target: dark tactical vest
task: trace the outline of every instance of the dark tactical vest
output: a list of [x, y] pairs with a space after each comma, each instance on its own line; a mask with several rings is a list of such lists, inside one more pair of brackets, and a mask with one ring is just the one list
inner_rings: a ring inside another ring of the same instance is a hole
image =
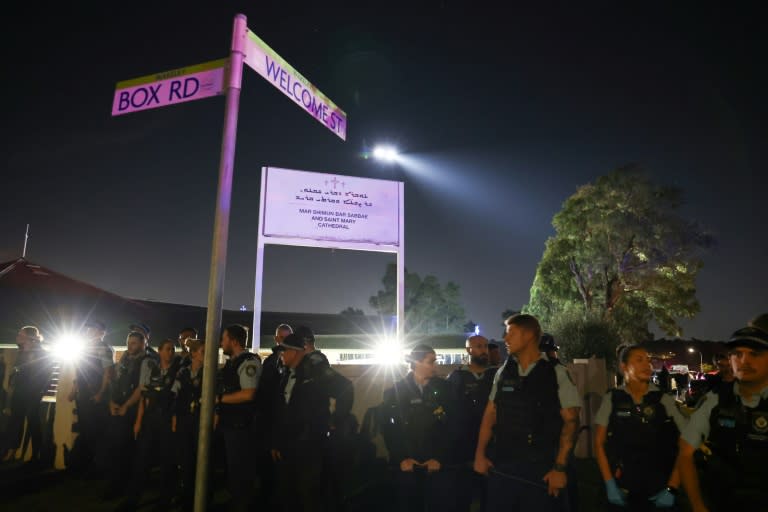
[[95, 341], [86, 345], [82, 354], [77, 363], [76, 375], [78, 391], [78, 399], [83, 400], [89, 399], [98, 392], [101, 388], [104, 372], [101, 358], [107, 356], [111, 359], [114, 356], [111, 347], [102, 341]]
[[168, 414], [172, 412], [173, 394], [171, 390], [177, 374], [181, 365], [181, 358], [177, 356], [173, 358], [171, 364], [164, 374], [158, 364], [153, 364], [150, 374], [149, 382], [142, 394], [147, 400], [146, 405], [146, 413], [153, 413]]
[[[230, 358], [226, 363], [220, 374], [219, 391], [220, 394], [226, 394], [241, 391], [240, 380], [238, 373], [240, 367], [244, 362], [252, 360], [260, 360], [259, 356], [251, 352], [243, 351], [235, 358]], [[225, 426], [243, 427], [249, 425], [253, 422], [255, 411], [255, 401], [236, 404], [218, 404], [218, 410], [220, 417], [220, 423]]]
[[194, 416], [199, 415], [201, 402], [203, 370], [202, 367], [194, 377], [192, 375], [191, 366], [183, 366], [178, 372], [176, 378], [179, 381], [180, 385], [176, 401], [176, 412], [177, 416]]
[[450, 427], [452, 422], [449, 402], [451, 397], [451, 392], [447, 382], [437, 377], [430, 379], [421, 392], [410, 373], [406, 378], [395, 383], [394, 387], [386, 391], [381, 413], [383, 422], [381, 427], [383, 436], [390, 454], [390, 463], [397, 464], [407, 456], [422, 461], [433, 458], [445, 463], [450, 449], [448, 445], [451, 439]]
[[745, 407], [731, 385], [720, 387], [718, 404], [710, 413], [710, 435], [705, 446], [711, 451], [712, 456], [705, 466], [705, 472], [712, 479], [717, 479], [721, 488], [726, 486], [734, 492], [752, 493], [767, 498], [768, 494], [765, 477], [768, 458], [768, 400], [762, 399], [756, 408]]
[[136, 357], [128, 357], [127, 354], [123, 356], [117, 366], [117, 378], [112, 388], [112, 400], [120, 406], [127, 401], [139, 384], [140, 374], [140, 370], [143, 362], [147, 357], [147, 353], [143, 353]]
[[456, 382], [454, 386], [458, 385], [458, 412], [458, 426], [459, 430], [454, 450], [458, 460], [473, 460], [481, 422], [487, 404], [495, 373], [495, 369], [485, 371], [479, 380], [469, 369], [457, 369], [448, 379]]
[[554, 363], [540, 358], [528, 376], [519, 376], [517, 361], [510, 357], [507, 362], [497, 384], [495, 399], [497, 421], [495, 426], [496, 460], [501, 463], [514, 462], [532, 462], [544, 464], [554, 463], [559, 447], [559, 440], [563, 425]]
[[651, 391], [646, 394], [640, 404], [635, 404], [630, 394], [620, 389], [613, 389], [611, 393], [612, 410], [607, 430], [606, 452], [615, 476], [620, 483], [621, 487], [638, 496], [649, 496], [666, 487], [670, 475], [674, 467], [677, 454], [679, 431], [672, 417], [668, 415], [661, 399], [663, 395], [661, 391]]

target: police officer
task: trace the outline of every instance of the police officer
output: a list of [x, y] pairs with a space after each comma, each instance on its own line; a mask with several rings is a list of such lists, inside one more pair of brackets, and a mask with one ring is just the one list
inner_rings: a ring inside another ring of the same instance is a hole
[[653, 369], [650, 356], [645, 348], [635, 345], [624, 348], [620, 355], [620, 368], [624, 376], [624, 385], [607, 393], [595, 418], [595, 445], [598, 464], [604, 481], [611, 510], [653, 510], [657, 508], [671, 508], [675, 505], [679, 476], [675, 466], [679, 436], [687, 421], [678, 409], [674, 400], [650, 382]]
[[334, 415], [348, 415], [351, 408], [353, 394], [351, 382], [330, 368], [326, 358], [318, 353], [307, 351], [304, 339], [295, 332], [285, 337], [280, 347], [281, 357], [285, 368], [276, 397], [275, 418], [272, 433], [272, 456], [277, 466], [278, 508], [303, 511], [336, 510], [329, 506], [326, 490], [326, 479], [323, 475], [327, 441], [335, 420], [330, 411], [330, 398], [336, 398], [336, 410]]
[[453, 392], [456, 405], [457, 426], [452, 459], [458, 466], [458, 477], [460, 483], [457, 487], [457, 510], [469, 510], [474, 499], [483, 500], [485, 493], [485, 479], [472, 470], [479, 428], [488, 399], [495, 370], [488, 368], [488, 340], [482, 336], [476, 335], [466, 339], [465, 346], [469, 359], [467, 364], [451, 372], [447, 380]]
[[451, 442], [454, 438], [454, 418], [455, 410], [453, 394], [447, 381], [436, 376], [436, 353], [432, 347], [425, 345], [416, 345], [408, 357], [411, 371], [391, 388], [385, 391], [381, 411], [381, 429], [389, 454], [390, 465], [395, 470], [399, 511], [451, 510], [455, 499], [450, 495], [455, 475], [449, 469]]
[[[578, 428], [580, 404], [578, 393], [564, 366], [552, 363], [539, 349], [541, 328], [536, 318], [525, 313], [509, 317], [505, 322], [506, 328], [505, 343], [510, 356], [496, 374], [480, 429], [474, 464], [475, 471], [485, 475], [489, 473], [487, 511], [535, 510], [539, 512], [562, 510], [563, 505], [560, 498], [567, 484], [566, 468]], [[496, 438], [493, 462], [486, 456], [486, 448], [495, 429]]]
[[85, 323], [85, 345], [80, 356], [77, 360], [74, 385], [68, 399], [76, 402], [78, 435], [67, 463], [67, 467], [75, 471], [84, 471], [89, 467], [101, 445], [104, 437], [103, 426], [108, 419], [108, 390], [114, 375], [114, 349], [103, 341], [106, 331], [106, 325], [100, 321], [92, 320]]
[[545, 353], [548, 359], [552, 362], [556, 363], [560, 363], [558, 356], [558, 352], [560, 348], [556, 343], [554, 337], [550, 334], [546, 333], [542, 333], [539, 345], [539, 351]]
[[499, 344], [491, 340], [488, 345], [489, 367], [498, 368], [501, 363], [501, 354]]
[[151, 358], [154, 362], [159, 362], [159, 356], [157, 352], [150, 344], [150, 340], [151, 330], [149, 326], [145, 323], [138, 322], [140, 323], [134, 323], [129, 326], [129, 332], [140, 332], [144, 334], [146, 342], [146, 348], [147, 356]]
[[111, 386], [108, 421], [105, 426], [105, 447], [97, 456], [98, 467], [105, 471], [109, 480], [109, 486], [103, 499], [111, 499], [121, 495], [128, 491], [124, 484], [131, 471], [133, 463], [134, 427], [143, 385], [147, 384], [151, 369], [151, 360], [148, 355], [145, 336], [142, 332], [134, 331], [128, 334], [126, 341], [126, 351], [121, 357], [116, 368], [116, 374]]
[[328, 502], [329, 510], [336, 510], [340, 508], [346, 494], [346, 484], [351, 478], [353, 469], [351, 465], [351, 461], [354, 455], [354, 437], [358, 430], [358, 424], [355, 416], [351, 414], [353, 398], [353, 392], [350, 381], [331, 369], [327, 357], [317, 348], [315, 335], [310, 327], [302, 325], [296, 328], [295, 332], [303, 341], [306, 354], [304, 361], [312, 366], [316, 374], [321, 368], [331, 396], [335, 401], [330, 420], [328, 437], [325, 444], [325, 460]]
[[11, 416], [8, 421], [6, 451], [2, 460], [10, 460], [23, 439], [25, 420], [31, 442], [32, 454], [31, 461], [40, 462], [43, 435], [42, 430], [40, 408], [41, 400], [48, 387], [51, 379], [52, 361], [41, 345], [43, 337], [36, 326], [25, 326], [20, 329], [17, 335], [16, 342], [19, 347], [13, 373], [10, 378], [11, 392]]
[[176, 436], [177, 458], [179, 464], [181, 487], [181, 506], [184, 511], [192, 508], [194, 495], [195, 467], [199, 429], [200, 408], [202, 392], [202, 383], [205, 345], [200, 339], [187, 339], [186, 343], [190, 354], [190, 364], [181, 368], [178, 372], [172, 390], [176, 396], [174, 407], [174, 415], [171, 420], [172, 430]]
[[255, 466], [257, 452], [254, 438], [260, 434], [256, 431], [255, 413], [255, 398], [262, 367], [259, 356], [246, 350], [249, 329], [241, 325], [235, 324], [224, 328], [221, 338], [221, 346], [225, 355], [229, 358], [220, 374], [219, 391], [216, 399], [219, 422], [218, 428], [224, 440], [227, 464], [227, 480], [232, 498], [231, 510], [246, 510], [250, 504], [256, 470]]
[[[678, 465], [682, 481], [694, 512], [730, 510], [766, 510], [768, 506], [768, 489], [765, 484], [765, 466], [768, 459], [768, 333], [756, 327], [746, 327], [735, 332], [728, 343], [729, 357], [736, 380], [731, 386], [721, 386], [717, 393], [709, 392], [692, 416], [681, 437]], [[699, 447], [704, 456], [701, 486], [694, 462], [694, 453]], [[702, 488], [706, 496], [702, 497]]]
[[[280, 356], [280, 347], [285, 337], [294, 332], [289, 324], [279, 324], [275, 330], [274, 338], [275, 344], [270, 355], [263, 361], [262, 370], [257, 393], [257, 406], [260, 417], [265, 425], [271, 425], [274, 418], [274, 407], [282, 374], [283, 368]], [[258, 455], [261, 485], [261, 494], [260, 498], [262, 502], [269, 503], [273, 502], [273, 493], [275, 486], [275, 470], [270, 451], [272, 447], [269, 434], [262, 436], [265, 442], [260, 446]]]
[[187, 366], [191, 361], [191, 356], [187, 344], [187, 339], [197, 339], [198, 335], [197, 329], [193, 327], [184, 327], [179, 332], [177, 338], [177, 344], [180, 349], [180, 354], [182, 366]]
[[121, 506], [121, 510], [135, 510], [147, 481], [148, 474], [155, 463], [160, 463], [162, 489], [160, 507], [170, 505], [175, 488], [176, 460], [171, 425], [173, 398], [172, 387], [181, 364], [181, 358], [175, 355], [175, 340], [169, 338], [162, 341], [157, 349], [160, 363], [151, 362], [147, 382], [142, 383], [142, 397], [139, 403], [133, 430], [136, 441], [136, 452], [134, 458], [130, 486], [126, 499]]

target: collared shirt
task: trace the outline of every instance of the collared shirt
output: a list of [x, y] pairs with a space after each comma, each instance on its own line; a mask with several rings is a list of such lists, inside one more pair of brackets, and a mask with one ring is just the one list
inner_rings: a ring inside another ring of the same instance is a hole
[[288, 378], [283, 392], [285, 401], [286, 404], [290, 403], [291, 395], [292, 397], [292, 392], [297, 380], [296, 369], [290, 368], [288, 371]]
[[241, 389], [254, 389], [258, 387], [258, 383], [262, 372], [262, 364], [258, 359], [254, 358], [245, 361], [240, 365], [237, 372], [238, 374]]
[[[681, 435], [682, 439], [694, 448], [698, 448], [709, 437], [710, 431], [710, 418], [712, 410], [719, 404], [719, 395], [713, 392], [708, 392], [700, 403], [699, 407], [690, 417], [687, 427], [683, 430]], [[768, 386], [764, 388], [757, 394], [753, 394], [749, 400], [744, 400], [740, 393], [739, 385], [738, 381], [734, 381], [734, 394], [738, 396], [739, 402], [748, 408], [756, 408], [762, 399], [768, 399]]]
[[[660, 402], [663, 405], [668, 416], [672, 417], [679, 431], [683, 431], [689, 421], [680, 411], [676, 402], [669, 394], [662, 394]], [[601, 405], [594, 419], [595, 424], [608, 427], [612, 410], [612, 398], [610, 390], [603, 398]], [[646, 394], [652, 392], [661, 391], [658, 387], [651, 383]], [[632, 396], [623, 384], [618, 389], [625, 391]]]
[[[558, 387], [558, 395], [561, 409], [576, 408], [581, 408], [581, 403], [578, 391], [570, 376], [566, 367], [560, 364], [555, 364], [554, 366]], [[509, 358], [495, 373], [491, 390], [489, 397], [489, 401], [494, 401], [499, 380], [509, 360]], [[538, 362], [536, 361], [529, 365], [524, 371], [519, 362], [515, 359], [518, 366], [518, 372], [521, 377], [525, 377], [531, 372]], [[548, 361], [546, 354], [542, 352], [539, 359]]]

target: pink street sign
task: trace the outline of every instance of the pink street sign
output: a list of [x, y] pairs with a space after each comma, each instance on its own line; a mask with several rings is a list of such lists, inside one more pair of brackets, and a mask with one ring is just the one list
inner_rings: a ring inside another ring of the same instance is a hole
[[346, 114], [263, 41], [249, 29], [247, 33], [245, 62], [259, 74], [313, 117], [342, 139], [346, 141], [347, 123]]
[[118, 83], [114, 94], [112, 112], [113, 116], [186, 102], [218, 95], [224, 91], [224, 76], [228, 59], [221, 59], [192, 66], [146, 76]]

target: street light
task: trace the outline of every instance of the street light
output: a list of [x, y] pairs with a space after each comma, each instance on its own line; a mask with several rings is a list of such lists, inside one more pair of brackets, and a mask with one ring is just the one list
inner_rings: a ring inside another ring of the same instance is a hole
[[[700, 358], [700, 367], [699, 372], [702, 373], [703, 373], [703, 358], [702, 354], [700, 350], [698, 350], [698, 351]], [[696, 352], [697, 350], [693, 348], [688, 348], [688, 352], [691, 353]]]
[[397, 160], [399, 154], [397, 150], [394, 146], [385, 145], [381, 145], [375, 147], [372, 153], [375, 159], [382, 160], [388, 162], [393, 162]]

